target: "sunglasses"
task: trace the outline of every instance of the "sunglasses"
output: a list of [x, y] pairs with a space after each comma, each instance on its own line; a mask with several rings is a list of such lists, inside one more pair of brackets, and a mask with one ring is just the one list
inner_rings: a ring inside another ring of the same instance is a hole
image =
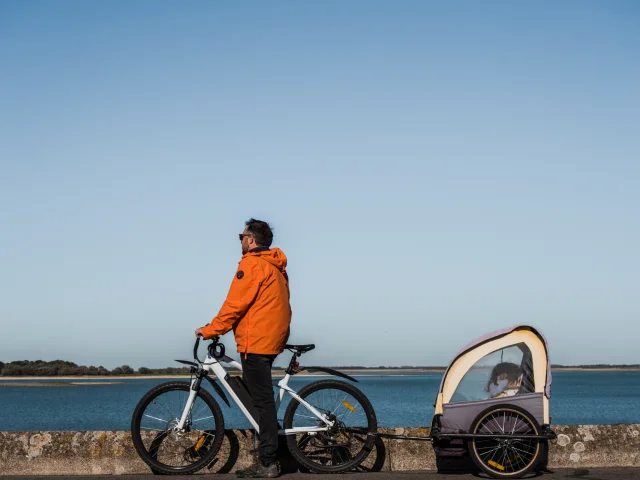
[[253, 235], [249, 234], [240, 233], [239, 236], [239, 240], [242, 241], [245, 236], [249, 237]]

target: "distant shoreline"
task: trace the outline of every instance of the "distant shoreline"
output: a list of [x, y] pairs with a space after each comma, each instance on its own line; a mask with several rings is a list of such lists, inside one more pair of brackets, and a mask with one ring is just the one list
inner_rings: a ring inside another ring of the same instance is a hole
[[612, 367], [595, 368], [585, 367], [558, 367], [552, 368], [552, 372], [557, 371], [604, 371], [608, 372], [613, 371], [640, 371], [640, 367], [618, 367], [620, 368]]
[[[119, 381], [98, 381], [82, 382], [74, 381], [54, 382], [48, 377], [49, 382], [37, 380], [44, 380], [44, 378], [37, 377], [39, 378], [28, 377], [29, 380], [35, 380], [37, 381], [25, 383], [23, 378], [23, 382], [12, 382], [4, 383], [0, 381], [0, 387], [13, 387], [17, 386], [22, 387], [65, 387], [82, 386], [105, 385], [111, 385], [122, 384], [125, 382]], [[15, 377], [13, 380], [17, 380]], [[63, 378], [59, 379], [63, 381]]]
[[[145, 375], [133, 374], [129, 375], [125, 374], [118, 375], [98, 376], [87, 375], [67, 376], [8, 376], [4, 377], [0, 376], [0, 384], [5, 380], [13, 381], [20, 380], [37, 380], [41, 381], [62, 380], [94, 380], [149, 379], [179, 379], [190, 378], [191, 374], [151, 374]], [[355, 375], [362, 374], [373, 374], [387, 376], [394, 376], [410, 374], [438, 373], [443, 374], [446, 368], [411, 368], [403, 369], [399, 368], [389, 369], [348, 369], [344, 368], [338, 370], [344, 373]], [[625, 372], [640, 371], [640, 367], [622, 367], [618, 368], [614, 367], [592, 368], [584, 367], [554, 367], [551, 372]], [[315, 373], [301, 372], [295, 376], [324, 376], [329, 375], [321, 372]], [[272, 375], [274, 378], [279, 377], [283, 377], [286, 373], [282, 370], [273, 370]], [[229, 375], [239, 375], [239, 371], [230, 370]]]

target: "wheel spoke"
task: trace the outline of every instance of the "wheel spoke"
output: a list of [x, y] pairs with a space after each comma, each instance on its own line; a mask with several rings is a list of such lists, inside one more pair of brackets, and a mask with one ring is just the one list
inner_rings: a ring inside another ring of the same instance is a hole
[[483, 457], [487, 457], [492, 454], [496, 455], [495, 454], [494, 452], [498, 451], [500, 448], [500, 446], [498, 446], [492, 449], [487, 452], [485, 452], [481, 454]]
[[172, 417], [173, 417], [173, 412], [167, 404], [165, 399], [163, 398], [165, 397], [160, 397], [162, 400], [165, 407], [169, 413], [169, 416]]
[[166, 420], [151, 416], [151, 415], [144, 414], [145, 417], [151, 418], [155, 420], [157, 420], [161, 422], [166, 423], [168, 424], [169, 422], [170, 421]]
[[490, 412], [475, 424], [473, 432], [485, 434], [508, 434], [513, 435], [514, 439], [473, 439], [473, 446], [476, 459], [493, 475], [499, 477], [507, 477], [518, 476], [527, 471], [531, 468], [538, 455], [539, 443], [538, 439], [528, 439], [516, 438], [517, 435], [537, 434], [537, 429], [529, 418], [518, 410], [505, 407]]
[[205, 420], [212, 418], [215, 418], [213, 417], [215, 416], [211, 415], [209, 416], [194, 420], [192, 420], [192, 424], [193, 423]]
[[527, 467], [526, 466], [526, 463], [522, 458], [516, 451], [515, 449], [511, 448], [512, 451], [513, 449], [513, 454], [517, 460], [516, 461], [516, 465], [519, 465], [522, 461], [523, 466]]
[[[496, 424], [497, 430], [501, 430], [500, 427], [499, 422], [498, 424], [497, 418], [493, 417], [492, 418], [492, 422]], [[494, 433], [496, 432], [492, 432], [490, 433]]]

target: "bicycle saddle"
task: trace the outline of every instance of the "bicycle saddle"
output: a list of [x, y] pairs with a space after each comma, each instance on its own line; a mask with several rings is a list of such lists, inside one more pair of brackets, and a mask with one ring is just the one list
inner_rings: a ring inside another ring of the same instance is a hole
[[292, 345], [288, 344], [284, 346], [286, 347], [284, 348], [295, 351], [299, 353], [304, 353], [314, 349], [315, 345], [314, 344], [300, 345]]

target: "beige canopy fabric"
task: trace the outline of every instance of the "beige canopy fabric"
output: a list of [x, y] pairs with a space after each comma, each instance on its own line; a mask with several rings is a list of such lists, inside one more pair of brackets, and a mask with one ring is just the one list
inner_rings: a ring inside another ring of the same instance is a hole
[[520, 325], [490, 333], [467, 345], [457, 356], [444, 374], [436, 401], [435, 414], [443, 414], [443, 405], [449, 404], [460, 382], [466, 373], [480, 360], [493, 352], [518, 344], [525, 344], [531, 353], [533, 369], [535, 393], [542, 393], [544, 417], [544, 422], [549, 424], [549, 403], [551, 378], [546, 339], [535, 328], [525, 325]]

